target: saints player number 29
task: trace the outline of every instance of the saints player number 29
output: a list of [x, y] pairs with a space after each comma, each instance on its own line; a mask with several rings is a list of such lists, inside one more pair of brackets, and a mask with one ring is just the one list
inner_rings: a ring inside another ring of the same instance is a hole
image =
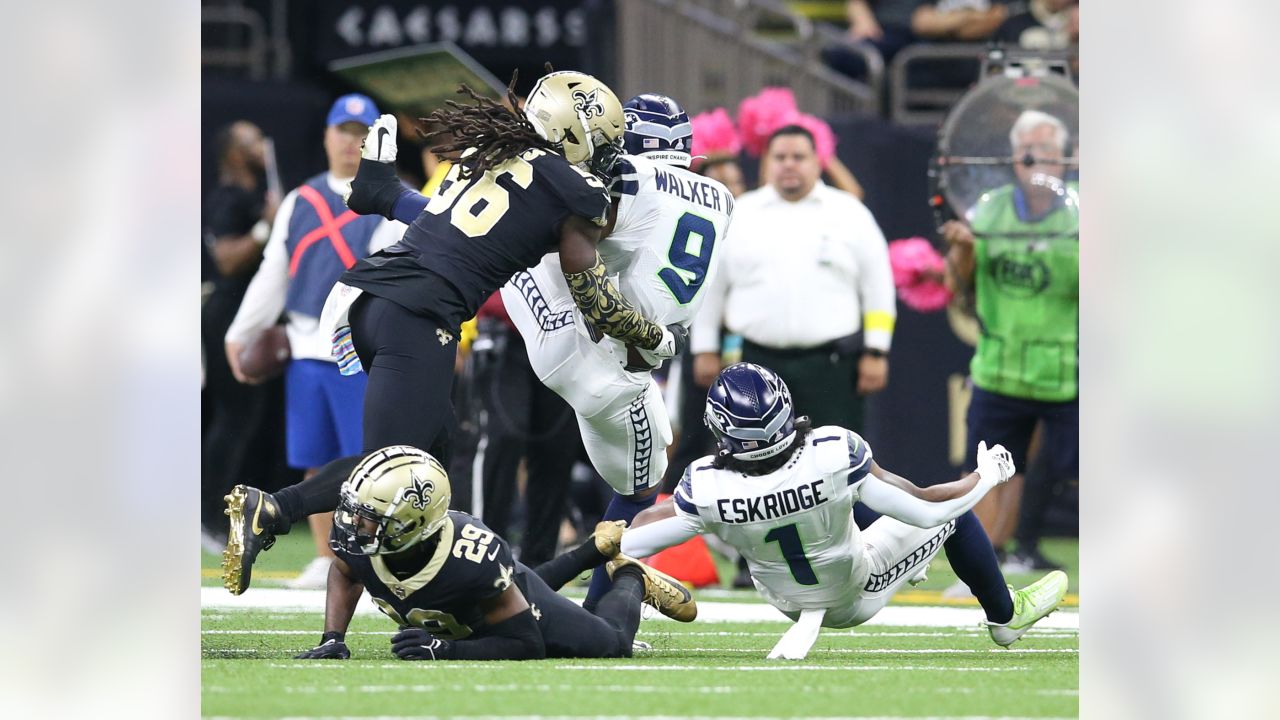
[[379, 598], [373, 598], [374, 602], [383, 612], [400, 626], [410, 626], [423, 628], [436, 637], [451, 640], [462, 639], [472, 634], [472, 629], [456, 620], [453, 615], [435, 610], [415, 608], [402, 617], [391, 604]]
[[481, 530], [472, 525], [463, 525], [461, 532], [461, 537], [455, 541], [452, 550], [452, 555], [457, 558], [479, 563], [489, 550], [489, 546], [495, 537], [493, 532]]
[[792, 574], [797, 583], [801, 585], [817, 585], [819, 582], [805, 554], [798, 532], [797, 525], [793, 524], [773, 528], [765, 537], [765, 542], [777, 542]]
[[658, 274], [680, 304], [688, 304], [700, 290], [706, 277], [716, 237], [715, 225], [708, 219], [686, 212], [678, 220], [667, 258], [673, 267], [663, 268]]

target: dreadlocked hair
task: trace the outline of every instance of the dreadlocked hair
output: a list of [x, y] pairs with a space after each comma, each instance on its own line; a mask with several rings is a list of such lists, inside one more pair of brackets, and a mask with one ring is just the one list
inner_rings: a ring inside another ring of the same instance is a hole
[[782, 452], [772, 457], [755, 461], [745, 461], [734, 458], [724, 450], [718, 450], [711, 465], [717, 469], [721, 469], [742, 473], [749, 476], [759, 476], [771, 473], [787, 464], [804, 445], [807, 437], [812, 429], [812, 423], [809, 417], [803, 416], [795, 420], [795, 436], [790, 445]]
[[475, 104], [465, 104], [450, 100], [445, 102], [447, 109], [437, 110], [426, 118], [419, 118], [424, 122], [438, 124], [442, 129], [429, 133], [421, 133], [428, 139], [448, 137], [453, 139], [430, 148], [437, 155], [464, 154], [457, 162], [462, 168], [461, 178], [469, 178], [477, 173], [481, 174], [519, 155], [530, 148], [537, 148], [559, 153], [561, 147], [542, 138], [533, 126], [518, 110], [519, 100], [514, 91], [518, 73], [514, 73], [507, 89], [507, 98], [511, 109], [490, 98], [480, 95], [464, 83], [459, 86], [457, 93], [468, 95]]

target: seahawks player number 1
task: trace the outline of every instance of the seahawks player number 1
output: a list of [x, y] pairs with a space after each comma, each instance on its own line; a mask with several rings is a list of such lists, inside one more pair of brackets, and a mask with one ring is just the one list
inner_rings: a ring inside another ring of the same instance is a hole
[[792, 574], [798, 584], [809, 586], [820, 584], [805, 554], [796, 523], [773, 528], [765, 537], [765, 542], [777, 542]]
[[670, 248], [668, 258], [673, 267], [663, 268], [658, 274], [680, 304], [688, 304], [700, 290], [706, 277], [716, 237], [715, 225], [708, 219], [686, 212], [678, 220]]

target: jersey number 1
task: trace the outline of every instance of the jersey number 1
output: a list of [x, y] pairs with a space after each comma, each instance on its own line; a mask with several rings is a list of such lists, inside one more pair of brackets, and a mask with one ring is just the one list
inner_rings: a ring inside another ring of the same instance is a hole
[[764, 538], [766, 542], [777, 542], [792, 574], [797, 583], [810, 586], [820, 584], [805, 554], [796, 524], [791, 524], [773, 528]]
[[[668, 259], [673, 267], [665, 267], [657, 274], [681, 304], [688, 304], [696, 295], [702, 286], [707, 274], [716, 238], [715, 225], [708, 219], [686, 212], [679, 218], [669, 251]], [[694, 240], [695, 234], [699, 240]]]

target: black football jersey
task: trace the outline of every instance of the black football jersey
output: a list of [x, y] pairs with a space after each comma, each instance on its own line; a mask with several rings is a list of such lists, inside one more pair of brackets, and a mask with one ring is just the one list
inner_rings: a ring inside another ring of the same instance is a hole
[[483, 174], [462, 179], [461, 166], [455, 165], [417, 218], [398, 243], [357, 263], [344, 274], [340, 281], [393, 301], [411, 311], [437, 318], [453, 330], [472, 316], [483, 302], [515, 273], [538, 264], [543, 256], [558, 249], [560, 227], [569, 215], [578, 215], [605, 226], [610, 199], [600, 180], [577, 169], [556, 153], [533, 149]]
[[474, 517], [462, 512], [450, 511], [434, 554], [420, 572], [402, 580], [393, 575], [380, 557], [351, 554], [340, 549], [335, 552], [348, 565], [381, 610], [398, 624], [421, 627], [441, 639], [458, 639], [475, 635], [483, 636], [486, 628], [479, 602], [499, 595], [516, 581], [516, 564], [507, 543]]

